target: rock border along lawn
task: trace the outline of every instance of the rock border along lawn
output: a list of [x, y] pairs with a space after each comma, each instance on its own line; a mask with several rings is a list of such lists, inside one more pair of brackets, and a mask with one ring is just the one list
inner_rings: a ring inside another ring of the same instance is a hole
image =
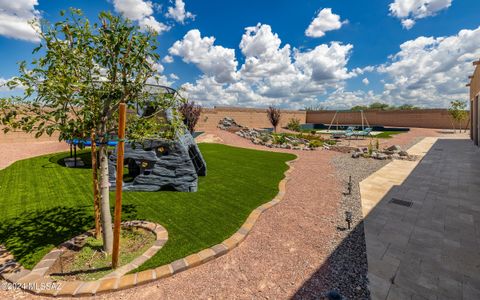
[[[13, 260], [13, 256], [0, 244], [0, 276], [15, 286], [32, 293], [44, 296], [90, 296], [129, 288], [174, 275], [180, 272], [197, 266], [228, 253], [243, 241], [252, 229], [260, 215], [266, 210], [279, 203], [285, 196], [286, 184], [293, 169], [293, 164], [298, 158], [285, 163], [290, 167], [284, 173], [285, 177], [279, 182], [279, 191], [273, 200], [262, 205], [253, 210], [239, 230], [221, 243], [170, 263], [156, 268], [130, 274], [125, 274], [136, 268], [158, 252], [168, 239], [168, 233], [161, 225], [144, 221], [133, 221], [125, 222], [125, 226], [137, 226], [156, 232], [157, 240], [153, 246], [137, 259], [96, 281], [54, 281], [44, 275], [62, 253], [61, 246], [48, 253], [31, 271], [24, 268]], [[159, 247], [154, 253], [151, 248]], [[72, 243], [77, 237], [65, 243]], [[11, 266], [2, 270], [7, 264]], [[146, 224], [145, 227], [140, 224]]]

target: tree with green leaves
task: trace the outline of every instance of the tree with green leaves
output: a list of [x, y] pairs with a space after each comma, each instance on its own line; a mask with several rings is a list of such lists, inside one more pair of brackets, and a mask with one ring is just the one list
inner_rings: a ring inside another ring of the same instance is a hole
[[369, 109], [376, 110], [380, 110], [385, 111], [383, 110], [387, 110], [391, 107], [388, 104], [379, 102], [375, 102], [369, 105]]
[[368, 106], [362, 105], [358, 105], [354, 106], [349, 110], [354, 111], [363, 111], [368, 110]]
[[456, 132], [456, 130], [455, 121], [459, 126], [461, 132], [461, 125], [463, 121], [467, 120], [469, 113], [467, 110], [467, 104], [465, 101], [457, 100], [453, 100], [455, 101], [451, 101], [450, 106], [448, 109], [449, 114], [452, 118], [452, 124], [454, 132]]
[[[62, 20], [54, 24], [43, 23], [40, 35], [42, 42], [33, 52], [41, 55], [29, 64], [23, 61], [20, 65], [19, 75], [6, 84], [11, 88], [24, 87], [23, 97], [11, 97], [0, 102], [1, 123], [6, 126], [6, 131], [13, 129], [32, 132], [38, 137], [44, 134], [51, 135], [55, 132], [59, 132], [59, 140], [85, 139], [91, 136], [98, 138], [99, 164], [98, 178], [99, 182], [102, 233], [105, 252], [111, 253], [113, 240], [112, 235], [112, 222], [109, 200], [108, 161], [108, 142], [112, 140], [117, 129], [118, 109], [120, 103], [125, 103], [129, 109], [135, 111], [139, 108], [152, 107], [165, 109], [176, 105], [176, 99], [173, 95], [152, 93], [147, 88], [147, 83], [159, 77], [154, 64], [158, 60], [156, 34], [152, 31], [144, 32], [127, 20], [107, 12], [100, 13], [98, 23], [91, 23], [78, 9], [71, 9], [68, 16], [61, 12]], [[154, 113], [144, 118], [132, 113], [128, 118], [127, 135], [128, 140], [140, 140], [144, 138], [165, 137], [173, 137], [172, 133], [177, 127], [177, 122], [159, 122]]]
[[402, 110], [415, 110], [419, 109], [419, 108], [411, 104], [404, 104], [399, 106], [395, 109]]

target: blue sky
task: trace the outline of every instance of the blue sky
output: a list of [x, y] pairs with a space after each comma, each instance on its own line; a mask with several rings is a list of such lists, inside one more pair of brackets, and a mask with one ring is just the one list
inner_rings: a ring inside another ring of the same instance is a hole
[[[480, 9], [480, 0], [380, 0], [376, 1], [332, 0], [221, 1], [217, 0], [204, 1], [182, 0], [163, 1], [125, 0], [18, 0], [14, 1], [0, 0], [0, 52], [2, 56], [2, 66], [0, 70], [0, 83], [17, 74], [17, 61], [32, 59], [31, 51], [39, 40], [25, 24], [31, 18], [42, 18], [53, 22], [59, 18], [59, 10], [71, 7], [81, 8], [92, 21], [101, 10], [109, 10], [132, 19], [142, 27], [148, 27], [159, 31], [160, 55], [168, 58], [158, 62], [163, 83], [176, 87], [183, 87], [190, 98], [208, 106], [218, 105], [259, 106], [275, 105], [292, 108], [321, 105], [330, 108], [341, 108], [378, 101], [399, 105], [405, 103], [428, 107], [445, 107], [453, 99], [467, 99], [466, 78], [472, 72], [471, 62], [480, 57], [480, 19], [477, 13]], [[0, 87], [0, 95], [7, 95], [12, 92]]]

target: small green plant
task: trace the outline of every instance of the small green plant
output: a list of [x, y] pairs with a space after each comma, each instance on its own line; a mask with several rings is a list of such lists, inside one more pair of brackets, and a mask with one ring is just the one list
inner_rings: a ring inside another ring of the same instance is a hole
[[299, 119], [295, 118], [291, 118], [288, 123], [287, 125], [287, 129], [298, 132], [301, 130], [300, 121]]
[[375, 144], [375, 149], [378, 150], [379, 150], [380, 145], [379, 144], [379, 140], [377, 137]]
[[310, 133], [312, 135], [316, 135], [316, 130], [311, 130]]
[[324, 143], [328, 145], [336, 145], [337, 141], [333, 140], [325, 140]]
[[373, 151], [373, 147], [371, 139], [368, 147], [368, 152], [369, 156], [372, 155]]
[[319, 140], [311, 140], [308, 145], [309, 147], [313, 148], [317, 148], [321, 146], [322, 146], [323, 143]]
[[260, 136], [260, 140], [265, 143], [266, 143], [270, 140], [270, 136], [266, 134]]
[[286, 136], [283, 134], [276, 134], [278, 135], [273, 135], [273, 143], [276, 144], [285, 144], [287, 141]]

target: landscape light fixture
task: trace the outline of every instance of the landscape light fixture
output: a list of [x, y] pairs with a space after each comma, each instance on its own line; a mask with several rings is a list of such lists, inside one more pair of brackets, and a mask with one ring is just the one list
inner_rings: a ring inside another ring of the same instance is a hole
[[351, 195], [352, 191], [352, 178], [350, 174], [349, 179], [347, 186], [348, 191], [347, 195]]
[[353, 212], [346, 211], [345, 214], [345, 220], [347, 223], [349, 231], [351, 228], [352, 216], [353, 218], [352, 213]]

